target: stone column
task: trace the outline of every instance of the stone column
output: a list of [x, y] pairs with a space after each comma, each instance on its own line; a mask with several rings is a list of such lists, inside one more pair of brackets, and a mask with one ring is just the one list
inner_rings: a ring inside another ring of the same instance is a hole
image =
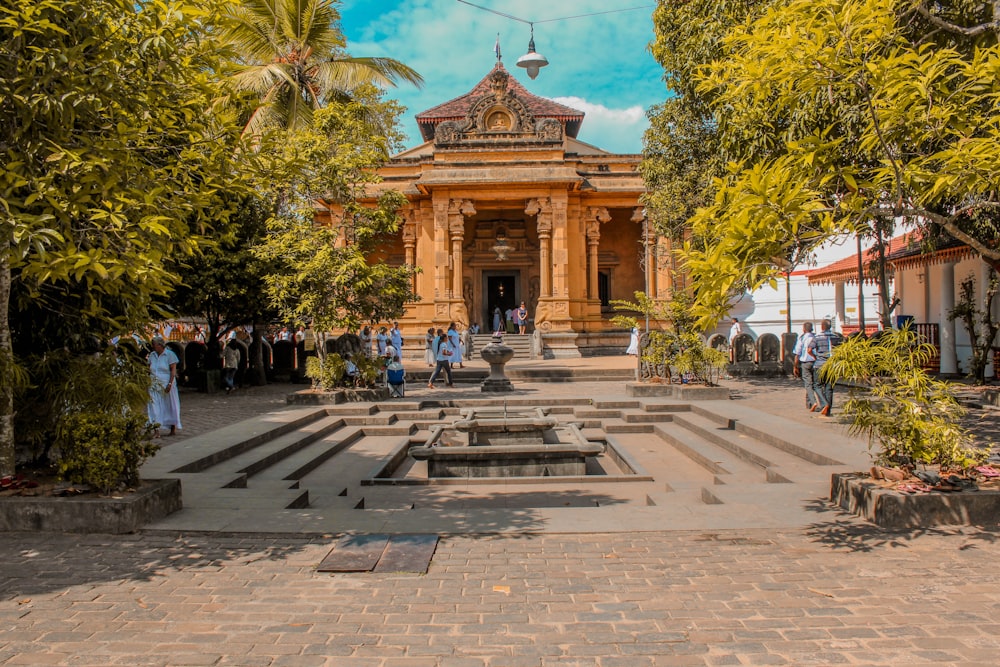
[[449, 255], [447, 242], [448, 230], [448, 217], [450, 201], [446, 200], [433, 201], [434, 219], [434, 297], [436, 301], [447, 298], [449, 294], [448, 271], [448, 259]]
[[540, 274], [540, 298], [552, 297], [552, 261], [551, 256], [552, 234], [552, 204], [546, 197], [541, 199], [532, 199], [527, 202], [525, 213], [531, 216], [536, 216], [536, 228], [539, 240]]
[[552, 297], [557, 298], [568, 298], [568, 264], [569, 260], [568, 243], [568, 236], [567, 201], [552, 199], [552, 258], [553, 272]]
[[955, 320], [949, 318], [948, 314], [955, 306], [954, 262], [947, 262], [941, 266], [941, 302], [939, 318], [940, 334], [940, 373], [945, 374], [953, 374], [958, 372], [956, 345], [956, 331]]
[[834, 282], [835, 294], [835, 312], [837, 317], [841, 324], [845, 323], [846, 315], [846, 295], [845, 284], [843, 281]]
[[588, 209], [586, 228], [588, 263], [587, 269], [588, 283], [588, 299], [593, 300], [599, 299], [598, 262], [598, 251], [600, 239], [600, 225], [608, 221], [612, 218], [605, 207], [592, 207]]
[[[402, 235], [404, 250], [404, 261], [407, 267], [416, 267], [416, 246], [418, 229], [417, 214], [414, 209], [408, 209], [404, 214], [403, 218]], [[415, 294], [417, 289], [416, 278], [416, 272], [411, 278], [411, 288]]]
[[463, 255], [462, 244], [464, 240], [464, 232], [465, 218], [476, 214], [476, 210], [470, 200], [451, 200], [448, 215], [448, 228], [451, 240], [451, 250], [450, 263], [452, 268], [451, 297], [455, 302], [452, 311], [452, 318], [464, 328], [470, 321], [463, 297]]
[[656, 260], [659, 249], [655, 235], [652, 230], [652, 225], [647, 219], [644, 207], [635, 207], [632, 212], [631, 221], [641, 225], [640, 238], [642, 244], [644, 268], [644, 284], [643, 291], [650, 299], [658, 297], [657, 282], [658, 264]]

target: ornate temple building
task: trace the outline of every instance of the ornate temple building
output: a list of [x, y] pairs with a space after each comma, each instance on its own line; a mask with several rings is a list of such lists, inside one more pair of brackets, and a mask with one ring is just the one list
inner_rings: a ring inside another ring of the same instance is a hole
[[642, 156], [610, 153], [576, 139], [584, 118], [584, 113], [530, 93], [500, 63], [468, 93], [416, 115], [424, 143], [394, 156], [381, 171], [382, 188], [400, 191], [407, 197], [400, 236], [372, 259], [421, 267], [414, 281], [420, 300], [410, 304], [400, 323], [404, 331], [418, 338], [430, 326], [477, 323], [489, 332], [494, 309], [516, 308], [524, 300], [529, 312], [529, 333], [535, 332], [537, 350], [556, 357], [595, 354], [622, 346], [620, 332], [611, 333], [612, 299], [630, 299], [639, 290], [666, 298], [670, 288], [670, 270], [653, 266], [652, 258], [668, 256], [652, 237], [644, 244], [645, 223], [639, 198], [645, 190], [638, 168]]

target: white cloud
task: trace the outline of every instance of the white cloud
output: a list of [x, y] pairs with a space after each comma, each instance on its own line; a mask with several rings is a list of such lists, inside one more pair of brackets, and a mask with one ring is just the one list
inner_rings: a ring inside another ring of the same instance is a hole
[[603, 149], [623, 153], [640, 153], [642, 148], [642, 136], [648, 125], [644, 107], [636, 105], [621, 109], [612, 109], [598, 103], [593, 103], [579, 97], [571, 96], [551, 98], [556, 102], [584, 112], [585, 116], [578, 139]]

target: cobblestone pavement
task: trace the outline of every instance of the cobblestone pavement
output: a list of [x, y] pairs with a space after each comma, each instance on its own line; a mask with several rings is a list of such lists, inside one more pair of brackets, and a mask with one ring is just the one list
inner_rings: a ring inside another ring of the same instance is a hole
[[[145, 534], [120, 536], [6, 533], [0, 549], [0, 665], [164, 665], [455, 667], [708, 665], [997, 665], [1000, 659], [1000, 527], [939, 529], [888, 533], [842, 514], [826, 511], [809, 528], [791, 531], [657, 531], [617, 534], [443, 537], [426, 574], [322, 574], [314, 569], [336, 542], [336, 535], [309, 537]], [[267, 411], [283, 408], [288, 386], [273, 385], [225, 395], [182, 395], [184, 432], [164, 445]], [[738, 400], [753, 400], [762, 409], [804, 420], [815, 418], [799, 408], [800, 391], [794, 383], [734, 383]], [[979, 411], [976, 422], [994, 424], [994, 413]]]
[[0, 548], [5, 570], [0, 585], [0, 665], [336, 665], [394, 667], [476, 667], [574, 665], [996, 665], [1000, 654], [1000, 588], [998, 531], [955, 529], [889, 535], [845, 519], [790, 533], [745, 531], [443, 538], [427, 574], [318, 574], [315, 567], [332, 545], [333, 539], [143, 535], [126, 537], [8, 534]]

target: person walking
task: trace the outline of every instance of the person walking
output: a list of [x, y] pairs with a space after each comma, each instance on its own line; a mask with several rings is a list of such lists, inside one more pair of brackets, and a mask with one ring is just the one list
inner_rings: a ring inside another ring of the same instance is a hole
[[832, 322], [828, 319], [823, 319], [821, 323], [821, 331], [814, 338], [815, 361], [814, 366], [814, 371], [816, 379], [816, 389], [821, 405], [819, 413], [824, 416], [829, 416], [832, 408], [834, 389], [833, 383], [823, 380], [822, 375], [823, 366], [828, 360], [834, 348], [840, 345], [843, 341], [842, 335], [832, 330]]
[[435, 388], [434, 382], [443, 370], [447, 379], [447, 386], [452, 387], [453, 383], [451, 369], [450, 360], [453, 354], [448, 338], [443, 330], [438, 328], [436, 342], [436, 359], [437, 365], [430, 378], [428, 384], [428, 388]]
[[806, 406], [809, 411], [814, 412], [822, 408], [821, 399], [818, 392], [815, 369], [815, 343], [812, 322], [804, 322], [802, 328], [803, 332], [799, 337], [793, 349], [794, 361], [794, 374], [802, 379], [806, 394]]
[[149, 423], [159, 425], [154, 437], [160, 437], [160, 428], [168, 427], [170, 436], [176, 435], [176, 429], [181, 429], [179, 397], [176, 379], [179, 360], [173, 351], [165, 347], [165, 340], [160, 336], [154, 336], [151, 341], [153, 351], [149, 354], [148, 361], [152, 380], [149, 391], [150, 399], [147, 408]]

